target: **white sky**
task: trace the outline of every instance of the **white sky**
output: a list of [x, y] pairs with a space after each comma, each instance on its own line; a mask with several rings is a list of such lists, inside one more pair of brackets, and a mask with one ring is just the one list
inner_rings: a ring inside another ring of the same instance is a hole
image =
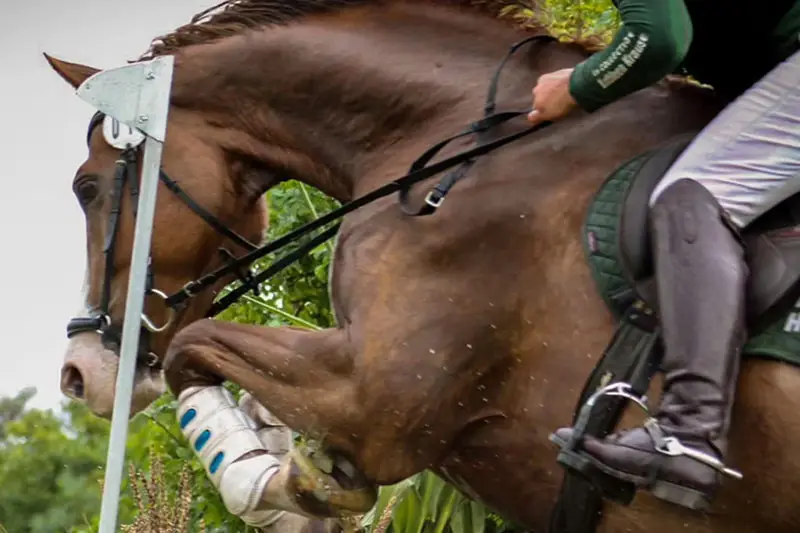
[[85, 135], [88, 121], [94, 110], [75, 95], [73, 90], [46, 64], [41, 52], [66, 60], [103, 68], [119, 66], [143, 53], [152, 38], [189, 21], [192, 15], [215, 4], [217, 0], [125, 0], [54, 0], [26, 0], [8, 5], [0, 19], [0, 238], [0, 278], [3, 286], [0, 319], [0, 396], [13, 394], [23, 387], [33, 385], [39, 390], [31, 405], [39, 407], [57, 407], [63, 397], [58, 389], [61, 360], [66, 343], [65, 328], [68, 319], [78, 308], [85, 261], [84, 226], [82, 214], [69, 188], [76, 168], [86, 157]]

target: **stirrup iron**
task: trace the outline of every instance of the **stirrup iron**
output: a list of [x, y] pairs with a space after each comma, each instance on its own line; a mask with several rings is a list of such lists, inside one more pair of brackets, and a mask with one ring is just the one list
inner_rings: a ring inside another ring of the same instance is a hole
[[[649, 416], [650, 414], [647, 404], [647, 397], [644, 395], [640, 396], [635, 393], [633, 386], [625, 382], [614, 382], [599, 389], [593, 393], [581, 408], [577, 420], [573, 427], [572, 437], [565, 443], [553, 435], [550, 436], [550, 440], [561, 447], [562, 449], [574, 452], [583, 439], [585, 432], [593, 411], [597, 403], [603, 396], [620, 397], [627, 399], [635, 404]], [[561, 456], [559, 456], [559, 462], [561, 462]]]
[[598, 389], [589, 397], [580, 410], [570, 438], [565, 441], [551, 433], [549, 440], [561, 448], [556, 460], [569, 470], [579, 474], [593, 485], [607, 498], [623, 505], [629, 505], [633, 500], [637, 491], [636, 485], [626, 480], [622, 480], [599, 468], [588, 454], [580, 448], [593, 412], [602, 397], [607, 396], [624, 398], [635, 404], [650, 417], [646, 395], [638, 395], [631, 384], [624, 382], [614, 382]]

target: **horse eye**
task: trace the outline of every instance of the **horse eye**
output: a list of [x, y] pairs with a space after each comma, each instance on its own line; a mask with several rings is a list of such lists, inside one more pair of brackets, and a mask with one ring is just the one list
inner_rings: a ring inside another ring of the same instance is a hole
[[85, 206], [91, 203], [98, 195], [98, 186], [94, 179], [84, 179], [75, 184], [75, 192], [80, 203]]

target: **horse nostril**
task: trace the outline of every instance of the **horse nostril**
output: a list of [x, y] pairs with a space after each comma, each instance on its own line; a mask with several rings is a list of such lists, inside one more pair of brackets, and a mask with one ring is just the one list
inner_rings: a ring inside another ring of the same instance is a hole
[[78, 368], [72, 365], [67, 365], [62, 371], [62, 389], [66, 394], [74, 399], [79, 400], [84, 399], [84, 380], [82, 375]]

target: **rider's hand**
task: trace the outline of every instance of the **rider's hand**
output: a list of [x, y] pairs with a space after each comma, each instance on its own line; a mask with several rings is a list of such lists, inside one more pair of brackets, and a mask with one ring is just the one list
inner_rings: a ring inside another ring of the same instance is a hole
[[554, 121], [565, 116], [578, 105], [569, 92], [570, 77], [574, 68], [566, 68], [540, 76], [533, 90], [533, 110], [528, 116], [528, 120], [535, 125], [544, 121]]

